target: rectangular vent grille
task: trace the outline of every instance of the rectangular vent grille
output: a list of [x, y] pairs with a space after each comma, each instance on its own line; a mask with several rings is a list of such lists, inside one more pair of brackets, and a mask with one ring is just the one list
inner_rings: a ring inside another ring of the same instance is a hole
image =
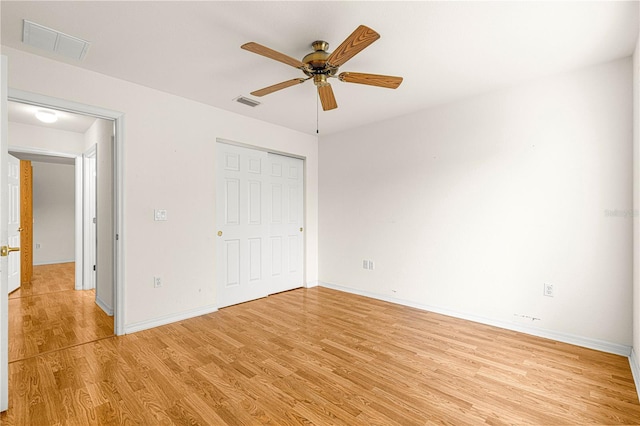
[[43, 26], [27, 20], [23, 20], [23, 42], [34, 47], [50, 51], [75, 60], [82, 60], [85, 56], [89, 47], [90, 43], [84, 40], [60, 32]]
[[261, 104], [261, 103], [252, 99], [241, 96], [240, 96], [234, 100], [236, 100], [236, 102], [252, 107], [255, 107]]

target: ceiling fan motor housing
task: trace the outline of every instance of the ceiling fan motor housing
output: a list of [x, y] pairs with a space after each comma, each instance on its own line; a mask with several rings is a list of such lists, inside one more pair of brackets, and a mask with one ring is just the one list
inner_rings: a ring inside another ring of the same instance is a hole
[[337, 73], [339, 67], [331, 66], [327, 63], [327, 59], [329, 56], [329, 52], [327, 52], [329, 45], [326, 41], [319, 40], [312, 43], [312, 45], [314, 52], [307, 54], [302, 60], [304, 67], [302, 70], [307, 76], [314, 77], [314, 82], [317, 86], [321, 86], [327, 84], [326, 78], [333, 76]]

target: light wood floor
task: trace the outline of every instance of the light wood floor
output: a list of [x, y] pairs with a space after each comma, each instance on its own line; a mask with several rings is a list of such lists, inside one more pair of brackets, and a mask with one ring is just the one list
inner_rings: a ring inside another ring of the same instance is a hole
[[20, 288], [9, 295], [9, 362], [15, 361], [67, 347], [93, 341], [113, 335], [113, 319], [95, 304], [95, 291], [75, 291], [74, 286], [74, 263], [34, 266], [32, 282], [22, 284]]
[[627, 358], [603, 353], [327, 289], [300, 289], [220, 310], [216, 313], [125, 336], [105, 339], [10, 363], [10, 409], [0, 419], [5, 424], [154, 424], [271, 425], [316, 424], [374, 425], [473, 424], [640, 424], [640, 407]]

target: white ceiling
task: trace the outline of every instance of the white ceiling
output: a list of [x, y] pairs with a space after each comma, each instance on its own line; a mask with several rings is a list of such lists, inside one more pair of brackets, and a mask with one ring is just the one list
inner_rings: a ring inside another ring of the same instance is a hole
[[[311, 51], [310, 43], [318, 39], [329, 41], [331, 52], [361, 23], [379, 32], [381, 38], [342, 66], [340, 70], [404, 76], [404, 83], [396, 90], [331, 81], [340, 108], [319, 113], [320, 134], [327, 134], [356, 127], [515, 84], [531, 79], [632, 55], [638, 32], [638, 2], [394, 2], [329, 1], [325, 2], [221, 2], [207, 1], [185, 2], [144, 1], [134, 2], [15, 2], [3, 0], [1, 4], [1, 44], [44, 56], [307, 133], [315, 134], [317, 101], [315, 87], [308, 82], [259, 98], [263, 105], [252, 108], [233, 102], [235, 97], [280, 82], [304, 75], [297, 69], [240, 49], [241, 44], [253, 41], [299, 59]], [[62, 58], [21, 44], [23, 18], [92, 42], [83, 62]]]
[[[33, 126], [46, 127], [67, 131], [84, 134], [91, 126], [95, 122], [96, 118], [72, 113], [44, 108], [32, 105], [9, 101], [8, 104], [8, 117], [9, 121]], [[42, 123], [35, 117], [35, 113], [40, 110], [51, 111], [55, 112], [58, 117], [58, 121], [50, 124]]]

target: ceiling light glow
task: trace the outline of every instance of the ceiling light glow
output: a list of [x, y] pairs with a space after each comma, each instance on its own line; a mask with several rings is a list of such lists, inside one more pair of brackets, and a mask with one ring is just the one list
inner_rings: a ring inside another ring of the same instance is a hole
[[58, 118], [55, 112], [50, 111], [38, 110], [35, 115], [38, 120], [45, 123], [52, 123], [57, 122]]

